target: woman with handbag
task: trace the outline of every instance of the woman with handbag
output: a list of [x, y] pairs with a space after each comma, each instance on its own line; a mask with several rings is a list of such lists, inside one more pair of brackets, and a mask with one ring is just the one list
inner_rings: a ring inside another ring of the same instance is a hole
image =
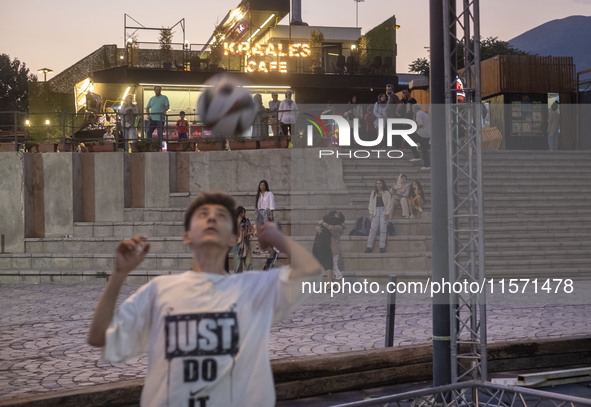
[[386, 185], [382, 178], [375, 182], [375, 189], [371, 192], [368, 209], [369, 209], [369, 216], [371, 220], [371, 227], [365, 251], [365, 253], [371, 253], [378, 233], [380, 233], [379, 245], [380, 249], [380, 253], [385, 253], [386, 249], [387, 229], [387, 222], [389, 218], [391, 210], [391, 197], [390, 192], [386, 189]]

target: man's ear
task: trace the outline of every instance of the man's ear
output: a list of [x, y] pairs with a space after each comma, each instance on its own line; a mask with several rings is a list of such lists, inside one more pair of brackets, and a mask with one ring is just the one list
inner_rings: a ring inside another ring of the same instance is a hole
[[186, 245], [191, 246], [192, 242], [189, 236], [189, 235], [188, 231], [185, 231], [183, 237], [183, 243]]

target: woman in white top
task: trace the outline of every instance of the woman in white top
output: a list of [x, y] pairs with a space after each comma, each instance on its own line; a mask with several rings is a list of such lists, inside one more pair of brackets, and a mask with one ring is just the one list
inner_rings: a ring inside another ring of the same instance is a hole
[[368, 206], [371, 223], [371, 227], [366, 248], [365, 253], [371, 253], [373, 248], [378, 231], [380, 232], [380, 253], [384, 253], [386, 249], [387, 227], [387, 223], [391, 209], [391, 198], [390, 193], [386, 188], [386, 183], [382, 180], [378, 180], [375, 185], [375, 189], [370, 195], [369, 208]]
[[[267, 222], [274, 222], [274, 218], [275, 202], [273, 193], [270, 190], [268, 182], [266, 180], [262, 180], [259, 184], [257, 191], [255, 206], [256, 216], [256, 225], [258, 230]], [[274, 248], [269, 248], [268, 255], [269, 255], [264, 270], [268, 269], [272, 262], [275, 254]]]

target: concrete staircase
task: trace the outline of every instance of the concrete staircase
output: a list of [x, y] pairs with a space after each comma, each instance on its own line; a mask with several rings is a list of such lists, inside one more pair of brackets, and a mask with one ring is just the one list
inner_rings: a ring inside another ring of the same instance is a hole
[[[499, 152], [484, 155], [486, 269], [489, 276], [525, 276], [570, 277], [591, 272], [591, 160], [586, 152]], [[384, 277], [393, 273], [402, 277], [423, 278], [431, 274], [431, 173], [405, 160], [343, 160], [343, 168], [346, 190], [326, 192], [274, 191], [277, 205], [276, 217], [284, 231], [311, 250], [317, 221], [330, 209], [342, 210], [347, 220], [342, 245], [347, 276]], [[25, 254], [0, 255], [0, 282], [85, 281], [103, 281], [112, 268], [114, 249], [119, 241], [134, 234], [143, 234], [149, 237], [152, 249], [146, 260], [130, 278], [142, 283], [155, 275], [172, 273], [191, 268], [191, 254], [182, 243], [184, 211], [190, 200], [189, 193], [175, 193], [170, 196], [171, 207], [148, 209], [125, 209], [124, 222], [75, 223], [73, 236], [62, 237], [27, 238]], [[407, 173], [409, 180], [421, 181], [426, 194], [423, 217], [416, 219], [402, 219], [398, 210], [396, 218], [398, 236], [388, 238], [387, 252], [365, 254], [366, 237], [347, 236], [357, 216], [367, 216], [368, 197], [376, 180], [382, 177], [390, 186], [401, 172]], [[238, 204], [246, 207], [248, 216], [254, 220], [254, 193], [233, 193]], [[264, 255], [255, 255], [255, 268], [261, 268], [264, 263]]]

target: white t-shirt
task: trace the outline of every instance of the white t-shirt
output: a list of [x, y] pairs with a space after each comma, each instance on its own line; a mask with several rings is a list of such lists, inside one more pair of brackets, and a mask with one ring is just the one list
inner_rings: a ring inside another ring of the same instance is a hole
[[275, 210], [275, 202], [273, 193], [270, 191], [268, 191], [263, 194], [260, 194], [257, 206], [257, 209]]
[[297, 120], [298, 107], [295, 101], [286, 99], [281, 101], [279, 107], [278, 118], [281, 123], [288, 124], [295, 124]]
[[431, 121], [430, 117], [428, 113], [421, 110], [417, 110], [416, 120], [417, 126], [422, 125], [423, 127], [418, 128], [416, 133], [421, 137], [426, 138], [431, 138]]
[[177, 275], [159, 276], [143, 286], [120, 306], [107, 331], [103, 357], [110, 361], [120, 361], [128, 357], [145, 352], [149, 352], [148, 369], [141, 398], [141, 406], [185, 406], [262, 407], [275, 405], [275, 394], [272, 373], [268, 353], [268, 341], [272, 322], [280, 320], [296, 303], [301, 296], [300, 283], [289, 279], [290, 267], [263, 272], [257, 271], [231, 275], [221, 275], [190, 271]]

